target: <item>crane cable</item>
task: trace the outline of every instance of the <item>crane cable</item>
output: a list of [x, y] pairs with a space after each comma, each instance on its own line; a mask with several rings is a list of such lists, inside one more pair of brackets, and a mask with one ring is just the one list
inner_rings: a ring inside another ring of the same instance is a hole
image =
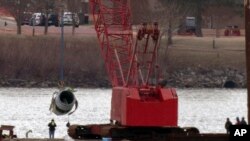
[[[62, 14], [61, 18], [62, 16], [61, 23], [61, 35], [60, 52], [60, 67], [59, 71], [60, 71], [59, 75], [59, 79], [58, 86], [59, 92], [55, 92], [52, 96], [51, 104], [49, 109], [51, 110], [49, 111], [53, 111], [53, 110], [56, 106], [56, 96], [61, 93], [60, 92], [64, 91], [68, 91], [72, 92], [72, 93], [74, 96], [73, 92], [75, 92], [74, 89], [70, 88], [65, 88], [64, 83], [64, 30], [63, 26], [64, 28], [63, 21], [63, 13], [64, 13], [62, 9]], [[72, 111], [68, 113], [68, 123], [65, 125], [68, 127], [70, 126], [69, 117], [72, 113], [74, 113], [78, 107], [78, 102], [76, 98], [75, 100], [75, 104], [74, 102], [75, 109]]]
[[[64, 53], [65, 55], [64, 48], [65, 48], [64, 41], [64, 21], [63, 17], [64, 13], [64, 10], [62, 10], [61, 21], [61, 45], [60, 50], [61, 48], [60, 53], [60, 80], [58, 84], [59, 88], [59, 90], [61, 89], [65, 89], [64, 84]], [[70, 115], [75, 112], [78, 107], [78, 102], [76, 98], [75, 105], [75, 109], [69, 113], [68, 114], [68, 124], [67, 122], [66, 126], [70, 125], [69, 118]], [[68, 91], [72, 91], [73, 94], [74, 90], [72, 89], [70, 90], [69, 88]]]
[[[162, 78], [163, 76], [161, 75], [163, 75], [161, 71], [160, 71], [158, 67], [161, 62], [160, 59], [161, 61], [160, 57], [161, 59], [161, 54], [159, 54], [159, 50], [161, 52], [160, 50], [163, 48], [161, 48], [162, 44], [162, 41], [163, 37], [166, 33], [167, 32], [163, 30], [160, 34], [158, 40], [156, 54], [156, 58], [155, 63], [156, 65], [154, 70], [155, 72], [155, 82], [156, 86], [161, 85], [162, 82], [161, 82], [163, 78]], [[166, 51], [164, 51], [164, 58], [168, 56], [168, 48], [167, 46]], [[168, 61], [167, 59], [166, 61]]]
[[60, 52], [60, 76], [59, 87], [62, 86], [60, 87], [64, 88], [64, 29], [63, 16], [64, 12], [62, 9], [61, 22], [61, 37]]

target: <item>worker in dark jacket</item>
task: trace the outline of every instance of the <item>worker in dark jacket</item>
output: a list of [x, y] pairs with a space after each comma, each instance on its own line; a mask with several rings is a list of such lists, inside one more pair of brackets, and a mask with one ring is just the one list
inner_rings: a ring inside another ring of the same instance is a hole
[[244, 118], [243, 116], [242, 119], [240, 123], [240, 125], [247, 125], [247, 123]]
[[239, 117], [236, 117], [236, 121], [235, 125], [241, 125], [241, 123]]
[[229, 128], [232, 124], [232, 123], [228, 117], [225, 124], [225, 128], [227, 132], [228, 135], [230, 132], [230, 128]]
[[54, 136], [56, 124], [53, 118], [49, 124], [48, 123], [49, 129], [49, 137], [50, 139], [54, 139]]

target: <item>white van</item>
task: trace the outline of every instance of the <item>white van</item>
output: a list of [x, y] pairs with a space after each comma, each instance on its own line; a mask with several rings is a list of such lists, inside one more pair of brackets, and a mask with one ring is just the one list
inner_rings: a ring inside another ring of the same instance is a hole
[[33, 12], [32, 17], [30, 20], [30, 25], [41, 25], [44, 17], [44, 14], [40, 13], [34, 13]]
[[[72, 25], [73, 23], [73, 18], [74, 18], [76, 23], [76, 27], [80, 26], [79, 25], [79, 18], [77, 14], [73, 14], [72, 12], [64, 12], [63, 19], [63, 24], [66, 25]], [[61, 18], [59, 18], [60, 24], [61, 22]]]

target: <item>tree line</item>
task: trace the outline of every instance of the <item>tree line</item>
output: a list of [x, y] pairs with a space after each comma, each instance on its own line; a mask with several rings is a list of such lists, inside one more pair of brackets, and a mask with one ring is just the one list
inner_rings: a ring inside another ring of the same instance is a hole
[[[196, 19], [196, 37], [203, 37], [202, 30], [202, 24], [204, 16], [210, 16], [213, 20], [213, 24], [214, 28], [219, 29], [221, 20], [226, 20], [221, 17], [227, 18], [231, 18], [229, 13], [239, 14], [243, 15], [243, 1], [237, 0], [130, 0], [131, 4], [131, 9], [133, 17], [133, 23], [137, 24], [143, 22], [148, 22], [159, 21], [161, 25], [164, 25], [163, 30], [168, 36], [170, 45], [172, 42], [172, 33], [177, 27], [180, 23], [181, 19], [189, 15], [193, 15]], [[44, 34], [48, 34], [48, 16], [49, 12], [59, 12], [63, 7], [72, 12], [75, 13], [79, 12], [83, 7], [82, 2], [89, 2], [86, 0], [0, 0], [0, 6], [6, 8], [11, 14], [15, 18], [17, 25], [17, 34], [21, 34], [21, 23], [24, 17], [24, 12], [41, 12], [45, 14], [45, 25]], [[155, 1], [159, 3], [160, 7], [150, 7], [150, 1]], [[75, 30], [74, 22], [73, 20], [72, 32], [73, 34]]]
[[164, 34], [167, 34], [168, 40], [168, 44], [172, 44], [172, 34], [173, 30], [177, 29], [181, 22], [185, 17], [190, 15], [195, 17], [196, 27], [195, 34], [198, 38], [203, 36], [202, 29], [202, 24], [204, 21], [203, 17], [210, 17], [212, 22], [210, 26], [218, 30], [218, 29], [222, 28], [220, 23], [224, 20], [229, 20], [231, 17], [231, 15], [236, 15], [243, 16], [243, 1], [237, 0], [155, 0], [159, 3], [156, 7], [152, 7], [152, 3], [150, 3], [150, 0], [133, 0], [131, 9], [133, 14], [133, 22], [135, 23], [148, 22], [159, 21], [162, 26], [162, 30]]

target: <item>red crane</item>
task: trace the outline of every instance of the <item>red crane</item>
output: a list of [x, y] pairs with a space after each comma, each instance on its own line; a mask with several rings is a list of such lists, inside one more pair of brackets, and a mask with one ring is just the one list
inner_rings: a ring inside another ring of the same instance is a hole
[[156, 61], [158, 46], [160, 32], [158, 28], [158, 22], [148, 26], [147, 23], [143, 23], [137, 33], [135, 38], [133, 38], [133, 31], [131, 23], [130, 0], [89, 0], [90, 8], [93, 15], [93, 19], [97, 36], [99, 40], [101, 53], [105, 63], [106, 70], [113, 87], [112, 89], [111, 120], [114, 124], [100, 125], [84, 125], [86, 126], [74, 125], [70, 126], [69, 131], [69, 135], [74, 138], [86, 138], [106, 136], [116, 137], [131, 136], [132, 133], [144, 132], [148, 133], [157, 132], [170, 132], [174, 130], [178, 132], [180, 128], [177, 127], [178, 115], [178, 98], [175, 89], [171, 88], [163, 88], [157, 83], [158, 77], [158, 68]]
[[128, 0], [90, 0], [90, 5], [96, 30], [100, 45], [102, 55], [104, 59], [107, 72], [113, 87], [112, 99], [111, 120], [114, 120], [120, 124], [126, 126], [177, 126], [177, 96], [174, 89], [164, 89], [157, 85], [150, 85], [148, 80], [152, 80], [154, 67], [157, 67], [155, 63], [159, 37], [160, 32], [158, 28], [158, 24], [150, 25], [144, 23], [138, 32], [135, 41], [133, 38], [133, 32], [131, 22], [131, 18], [130, 5]]

